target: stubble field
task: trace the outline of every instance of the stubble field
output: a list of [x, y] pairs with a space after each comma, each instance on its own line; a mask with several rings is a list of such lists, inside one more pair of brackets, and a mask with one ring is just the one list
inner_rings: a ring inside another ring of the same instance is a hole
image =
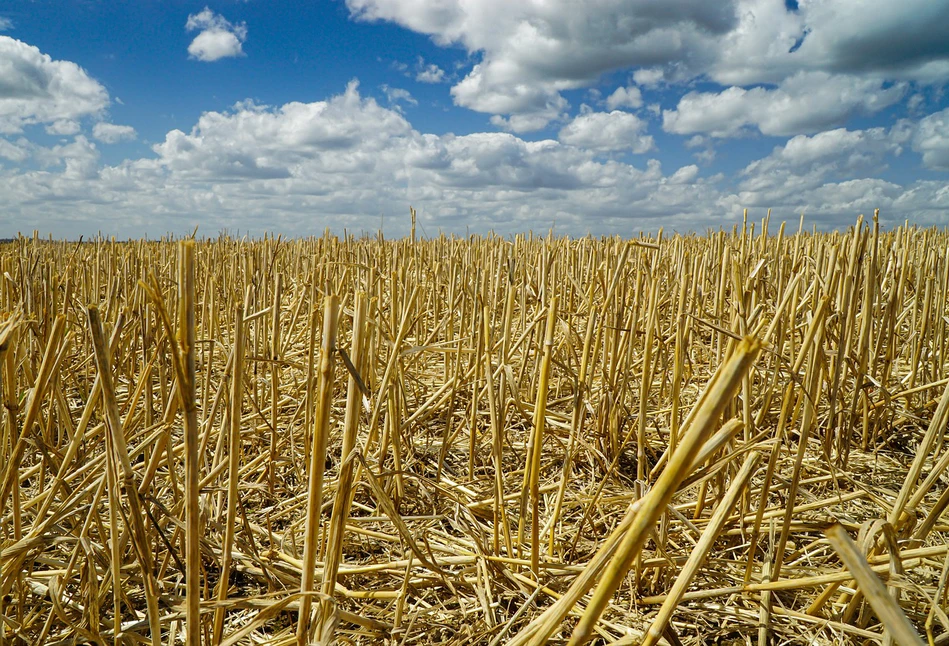
[[949, 525], [941, 517], [949, 501], [947, 338], [949, 282], [949, 233], [908, 227], [885, 231], [862, 219], [847, 231], [821, 234], [749, 225], [706, 235], [582, 239], [542, 236], [406, 239], [316, 237], [304, 239], [61, 242], [26, 237], [0, 245], [0, 375], [3, 405], [0, 435], [0, 644], [148, 643], [155, 644], [464, 644], [945, 643], [949, 625], [944, 606], [949, 568]]

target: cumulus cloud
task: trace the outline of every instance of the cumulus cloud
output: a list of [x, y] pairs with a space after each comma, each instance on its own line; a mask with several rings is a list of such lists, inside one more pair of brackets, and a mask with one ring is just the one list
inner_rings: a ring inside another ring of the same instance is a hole
[[[856, 186], [874, 186], [876, 191], [885, 184], [873, 176], [884, 172], [888, 158], [900, 155], [911, 134], [910, 130], [899, 125], [889, 129], [879, 128], [852, 131], [843, 128], [822, 132], [812, 136], [800, 135], [793, 137], [783, 145], [775, 147], [770, 155], [750, 163], [740, 172], [737, 193], [748, 206], [771, 204], [791, 204], [801, 207], [809, 205], [816, 208], [821, 206], [820, 199], [826, 199], [828, 204], [840, 203], [843, 197], [830, 195], [826, 187], [842, 185], [852, 190]], [[863, 183], [849, 183], [859, 178]]]
[[763, 134], [779, 136], [815, 132], [841, 125], [856, 114], [871, 114], [896, 103], [905, 93], [905, 85], [899, 84], [888, 86], [881, 81], [850, 76], [835, 76], [820, 72], [801, 73], [783, 81], [778, 88], [755, 87], [749, 90], [735, 86], [720, 92], [690, 92], [681, 98], [675, 110], [663, 110], [663, 126], [666, 131], [678, 134], [707, 133], [717, 137], [734, 137], [758, 130]]
[[661, 68], [642, 68], [635, 70], [633, 76], [633, 80], [639, 85], [646, 87], [654, 87], [660, 83], [663, 79], [664, 73]]
[[692, 154], [700, 163], [705, 165], [710, 164], [716, 158], [716, 152], [713, 146], [713, 140], [709, 137], [701, 135], [694, 135], [684, 142], [684, 146], [688, 149], [695, 149], [704, 148]]
[[[498, 69], [489, 66], [475, 65], [471, 72], [461, 81], [450, 89], [455, 103], [477, 111], [494, 114], [491, 121], [496, 125], [515, 132], [523, 132], [541, 129], [551, 121], [564, 118], [568, 103], [558, 92], [539, 86], [526, 83], [518, 83], [513, 79], [509, 82], [501, 82], [495, 78]], [[503, 118], [502, 114], [509, 114], [511, 118]]]
[[563, 143], [600, 152], [619, 151], [629, 151], [639, 155], [655, 149], [653, 136], [643, 134], [647, 124], [633, 114], [616, 110], [609, 112], [593, 112], [588, 108], [559, 131], [559, 140]]
[[862, 0], [858, 2], [837, 3], [815, 2], [802, 3], [804, 24], [807, 32], [797, 53], [810, 64], [825, 62], [830, 69], [841, 72], [872, 72], [894, 78], [916, 80], [922, 82], [943, 82], [949, 72], [949, 50], [945, 47], [949, 39], [949, 3], [926, 0], [906, 0], [896, 3], [885, 0]]
[[[400, 113], [360, 94], [355, 81], [341, 94], [324, 101], [267, 107], [245, 101], [224, 112], [205, 112], [190, 131], [172, 130], [153, 149], [153, 155], [100, 167], [97, 148], [81, 134], [68, 144], [37, 151], [39, 170], [0, 173], [0, 192], [7, 200], [3, 217], [37, 222], [39, 227], [55, 226], [59, 235], [76, 235], [104, 227], [122, 236], [193, 227], [197, 217], [206, 229], [223, 228], [259, 231], [270, 228], [304, 236], [326, 226], [375, 229], [380, 213], [405, 213], [410, 204], [420, 209], [423, 223], [448, 230], [513, 231], [549, 226], [555, 220], [559, 231], [605, 233], [618, 226], [649, 226], [644, 219], [675, 217], [684, 227], [717, 198], [712, 184], [698, 177], [686, 185], [663, 174], [659, 163], [651, 160], [640, 167], [596, 156], [594, 151], [551, 140], [527, 141], [509, 133], [489, 132], [461, 136], [424, 134], [413, 128]], [[63, 204], [69, 204], [70, 222], [59, 220]]]
[[822, 71], [838, 74], [851, 74], [890, 80], [911, 80], [923, 83], [942, 83], [949, 72], [949, 53], [944, 44], [949, 38], [949, 4], [925, 0], [911, 0], [895, 3], [884, 0], [859, 0], [842, 3], [818, 2], [800, 2], [798, 11], [788, 11], [782, 3], [769, 0], [739, 0], [737, 26], [722, 39], [716, 59], [710, 64], [709, 77], [724, 85], [747, 85], [759, 83], [776, 83], [800, 71]]
[[103, 122], [95, 123], [93, 130], [93, 136], [100, 141], [109, 144], [114, 144], [124, 140], [133, 140], [138, 136], [133, 126], [121, 125]]
[[12, 20], [6, 17], [0, 16], [0, 31], [7, 31], [12, 30], [14, 26]]
[[638, 87], [633, 86], [627, 87], [618, 87], [606, 100], [607, 109], [614, 110], [621, 107], [635, 108], [640, 108], [643, 104], [642, 94]]
[[245, 56], [241, 46], [245, 42], [247, 35], [247, 28], [245, 23], [234, 24], [205, 7], [201, 12], [189, 15], [186, 24], [186, 31], [199, 31], [198, 35], [193, 39], [188, 48], [189, 58], [205, 62], [212, 62], [224, 58]]
[[81, 128], [79, 122], [71, 119], [60, 119], [46, 126], [45, 130], [48, 134], [55, 135], [74, 135], [79, 133]]
[[0, 157], [16, 163], [21, 163], [30, 157], [28, 142], [22, 141], [18, 143], [13, 143], [6, 139], [0, 138]]
[[95, 145], [82, 135], [78, 135], [71, 141], [51, 147], [32, 146], [32, 156], [43, 168], [56, 167], [63, 167], [60, 177], [65, 180], [87, 181], [97, 179], [99, 171], [98, 165], [99, 155]]
[[[410, 204], [416, 207], [427, 230], [511, 233], [556, 225], [558, 232], [582, 235], [657, 229], [699, 230], [737, 221], [743, 207], [775, 209], [775, 218], [791, 217], [803, 210], [819, 226], [849, 225], [859, 213], [882, 207], [885, 221], [910, 218], [923, 223], [939, 222], [949, 205], [945, 182], [898, 182], [880, 177], [889, 160], [931, 126], [938, 131], [935, 117], [925, 128], [911, 122], [887, 129], [837, 130], [793, 137], [733, 177], [705, 176], [694, 163], [666, 171], [655, 158], [632, 163], [601, 154], [620, 140], [646, 136], [635, 115], [620, 111], [605, 113], [587, 109], [563, 128], [560, 140], [528, 141], [508, 132], [436, 135], [419, 131], [398, 111], [362, 94], [355, 80], [341, 93], [324, 101], [266, 106], [245, 100], [224, 111], [205, 112], [189, 130], [170, 130], [149, 155], [103, 166], [96, 145], [81, 134], [49, 149], [0, 137], [0, 192], [5, 201], [0, 223], [35, 222], [38, 228], [75, 236], [100, 229], [131, 236], [189, 230], [199, 221], [203, 230], [238, 229], [257, 234], [270, 229], [298, 236], [321, 232], [324, 227], [376, 230], [380, 214], [394, 214], [401, 223]], [[407, 231], [386, 218], [386, 232], [399, 236]], [[597, 130], [615, 133], [598, 141]], [[29, 158], [30, 168], [14, 167]], [[695, 146], [708, 145], [705, 136]]]
[[[355, 20], [390, 22], [431, 37], [437, 45], [464, 47], [476, 64], [451, 90], [455, 104], [495, 116], [494, 124], [516, 131], [540, 128], [562, 117], [565, 91], [596, 85], [605, 73], [627, 69], [638, 86], [676, 88], [700, 79], [720, 84], [725, 91], [696, 93], [677, 111], [671, 111], [670, 126], [689, 132], [716, 132], [725, 137], [745, 134], [748, 128], [780, 136], [815, 132], [843, 125], [852, 115], [880, 110], [869, 95], [879, 95], [881, 105], [888, 105], [904, 91], [905, 82], [939, 85], [949, 81], [949, 4], [927, 0], [856, 0], [845, 3], [801, 1], [793, 11], [781, 0], [727, 0], [712, 3], [695, 0], [604, 0], [586, 5], [583, 12], [574, 11], [574, 0], [514, 4], [500, 0], [345, 0]], [[799, 78], [818, 83], [820, 91], [807, 93], [821, 104], [813, 108], [795, 98], [791, 90]], [[692, 114], [675, 115], [692, 107], [712, 109], [713, 123], [703, 126]], [[762, 111], [774, 106], [785, 114], [770, 121]], [[618, 95], [608, 109], [628, 107]], [[736, 106], [745, 100], [755, 105], [745, 109]]]
[[419, 56], [416, 68], [416, 73], [415, 80], [419, 82], [431, 84], [441, 83], [446, 81], [446, 72], [436, 64], [426, 64], [423, 58]]
[[923, 164], [928, 168], [938, 170], [949, 170], [949, 107], [937, 113], [932, 114], [922, 119], [919, 123], [912, 142], [912, 149], [922, 154]]
[[418, 102], [407, 89], [392, 87], [386, 84], [382, 84], [380, 87], [386, 96], [388, 103], [393, 106], [397, 106], [401, 102], [414, 106], [418, 106]]
[[493, 115], [490, 119], [490, 123], [497, 127], [510, 132], [521, 133], [535, 131], [543, 128], [555, 119], [562, 119], [566, 117], [566, 114], [558, 111], [554, 105], [538, 111], [518, 114], [513, 114], [507, 118], [500, 115]]
[[71, 124], [86, 116], [95, 116], [101, 114], [109, 104], [109, 97], [105, 88], [74, 62], [54, 60], [35, 47], [6, 36], [0, 36], [0, 133], [19, 133], [27, 126], [46, 123], [54, 134], [63, 129], [76, 131]]
[[701, 61], [710, 56], [717, 36], [726, 33], [736, 23], [735, 8], [729, 3], [711, 3], [689, 0], [662, 3], [649, 0], [607, 0], [578, 13], [572, 0], [557, 0], [545, 3], [511, 3], [500, 0], [485, 0], [477, 3], [460, 0], [346, 0], [352, 16], [360, 20], [393, 22], [431, 37], [438, 45], [462, 45], [470, 53], [481, 53], [481, 60], [451, 91], [457, 105], [497, 115], [532, 114], [531, 124], [540, 123], [543, 114], [555, 119], [561, 91], [589, 86], [605, 72], [625, 67], [652, 66], [670, 61]]

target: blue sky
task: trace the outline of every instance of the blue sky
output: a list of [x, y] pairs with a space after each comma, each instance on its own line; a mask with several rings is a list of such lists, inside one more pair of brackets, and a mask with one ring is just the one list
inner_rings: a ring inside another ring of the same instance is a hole
[[758, 221], [772, 207], [775, 221], [805, 219], [820, 228], [844, 227], [879, 207], [885, 225], [909, 220], [926, 225], [949, 225], [949, 0], [730, 0], [717, 3], [695, 0], [325, 0], [305, 3], [261, 0], [105, 2], [33, 0], [0, 7], [0, 237], [36, 230], [62, 238], [105, 233], [128, 238], [194, 230], [310, 235], [326, 228], [405, 234], [410, 204], [418, 209], [425, 233], [546, 231], [632, 235], [644, 230], [703, 231], [740, 222], [743, 207]]

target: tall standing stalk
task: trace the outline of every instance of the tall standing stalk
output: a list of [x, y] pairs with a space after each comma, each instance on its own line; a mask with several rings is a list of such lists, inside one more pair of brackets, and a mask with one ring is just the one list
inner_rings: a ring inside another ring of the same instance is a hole
[[279, 364], [280, 360], [281, 324], [280, 314], [282, 293], [282, 274], [278, 273], [275, 280], [272, 308], [272, 318], [270, 354], [271, 397], [270, 461], [268, 467], [268, 483], [270, 494], [274, 494], [276, 480], [279, 413], [280, 387], [280, 373]]
[[200, 605], [201, 597], [201, 561], [200, 542], [202, 537], [199, 501], [199, 471], [200, 457], [198, 453], [199, 434], [196, 397], [195, 334], [195, 244], [193, 240], [184, 240], [179, 243], [178, 306], [178, 346], [179, 356], [178, 367], [178, 392], [181, 399], [184, 417], [185, 485], [186, 604], [186, 638], [189, 646], [199, 646], [201, 639]]
[[322, 491], [334, 382], [334, 359], [339, 307], [339, 296], [327, 295], [324, 301], [323, 328], [313, 434], [313, 444], [310, 457], [305, 526], [304, 551], [301, 578], [301, 594], [297, 631], [298, 645], [303, 646], [307, 643], [310, 625], [311, 596], [307, 594], [315, 591], [314, 578], [317, 556], [320, 547], [319, 532]]
[[[235, 532], [237, 505], [239, 493], [240, 475], [239, 471], [241, 452], [241, 427], [243, 388], [244, 338], [244, 311], [242, 305], [238, 305], [235, 313], [234, 330], [233, 365], [232, 369], [229, 408], [228, 479], [227, 507], [224, 538], [222, 546], [223, 553], [220, 577], [216, 596], [219, 603], [227, 600]], [[215, 609], [213, 632], [213, 644], [219, 644], [222, 636], [225, 609], [222, 605]]]
[[355, 448], [359, 423], [361, 401], [365, 385], [360, 380], [366, 364], [365, 352], [368, 302], [365, 292], [356, 295], [356, 306], [353, 322], [353, 338], [351, 348], [351, 367], [356, 369], [349, 377], [340, 461], [340, 471], [337, 489], [331, 516], [321, 591], [324, 596], [320, 603], [318, 634], [332, 639], [332, 615], [335, 605], [327, 597], [333, 597], [342, 554], [344, 533], [351, 505], [354, 468], [353, 452]]
[[[557, 317], [557, 297], [553, 297], [548, 307], [545, 331], [543, 338], [542, 353], [534, 411], [532, 430], [528, 447], [528, 460], [525, 471], [526, 490], [531, 509], [531, 569], [536, 581], [539, 574], [539, 562], [541, 547], [539, 525], [539, 477], [546, 420], [546, 412], [548, 396], [548, 385], [554, 335]], [[524, 511], [521, 512], [521, 528], [524, 523]], [[518, 542], [521, 542], [521, 531], [519, 527]]]

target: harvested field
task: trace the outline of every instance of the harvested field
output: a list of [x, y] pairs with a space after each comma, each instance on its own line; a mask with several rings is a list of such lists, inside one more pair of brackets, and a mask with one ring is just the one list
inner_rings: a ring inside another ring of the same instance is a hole
[[58, 242], [26, 237], [0, 246], [0, 377], [4, 407], [0, 438], [0, 644], [265, 644], [680, 644], [939, 644], [948, 641], [949, 524], [941, 518], [949, 502], [947, 336], [949, 284], [949, 233], [908, 227], [884, 232], [861, 220], [847, 232], [820, 234], [748, 227], [705, 235], [582, 239], [530, 236], [385, 240], [381, 237], [305, 239]]

